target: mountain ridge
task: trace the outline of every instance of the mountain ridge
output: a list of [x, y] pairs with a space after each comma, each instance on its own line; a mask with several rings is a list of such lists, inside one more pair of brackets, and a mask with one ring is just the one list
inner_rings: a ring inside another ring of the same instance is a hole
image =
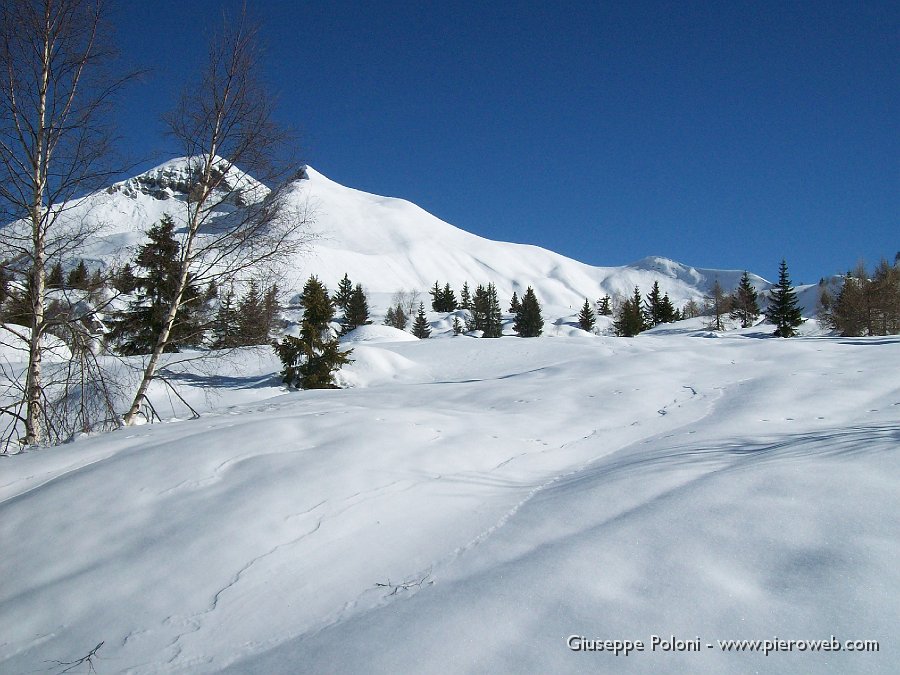
[[[648, 256], [626, 265], [605, 267], [591, 265], [531, 244], [495, 241], [470, 232], [446, 222], [406, 199], [376, 195], [337, 183], [307, 165], [289, 187], [285, 203], [303, 213], [313, 213], [308, 233], [314, 238], [305, 255], [289, 262], [298, 283], [313, 273], [332, 289], [345, 273], [371, 293], [392, 293], [402, 289], [425, 292], [436, 282], [450, 284], [457, 293], [465, 281], [473, 291], [477, 284], [493, 282], [502, 298], [532, 285], [543, 304], [570, 308], [579, 306], [585, 298], [595, 300], [605, 295], [629, 296], [637, 285], [645, 294], [656, 280], [676, 305], [705, 297], [717, 279], [726, 291], [736, 286], [744, 270], [722, 270], [693, 267], [658, 255]], [[128, 259], [145, 238], [145, 232], [166, 213], [179, 222], [187, 202], [186, 159], [177, 158], [79, 199], [71, 211], [75, 217], [92, 219], [98, 226], [98, 234], [87, 244], [83, 257], [92, 264], [117, 265]], [[240, 191], [243, 196], [264, 197], [264, 187], [250, 176], [231, 167], [236, 176], [254, 189]], [[759, 291], [772, 286], [770, 282], [753, 273], [750, 277]], [[221, 215], [243, 207], [239, 200], [221, 204]]]

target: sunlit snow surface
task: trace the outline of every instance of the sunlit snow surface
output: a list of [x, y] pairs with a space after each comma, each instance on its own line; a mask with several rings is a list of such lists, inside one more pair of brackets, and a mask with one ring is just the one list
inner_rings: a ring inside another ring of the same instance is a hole
[[[274, 359], [248, 352], [228, 374], [199, 374], [182, 382], [190, 402], [206, 410], [200, 419], [141, 426], [0, 460], [0, 626], [0, 672], [56, 672], [104, 642], [93, 663], [99, 673], [213, 672], [253, 673], [660, 672], [897, 673], [900, 606], [900, 339], [810, 338], [780, 340], [749, 332], [716, 338], [671, 334], [625, 339], [588, 337], [482, 340], [463, 337], [386, 343], [387, 333], [369, 329], [355, 341], [354, 363], [340, 375], [352, 389], [286, 393], [278, 384]], [[704, 645], [727, 639], [822, 639], [879, 639], [879, 653], [724, 653]], [[601, 639], [701, 638], [702, 653], [575, 653], [565, 643], [572, 634]]]

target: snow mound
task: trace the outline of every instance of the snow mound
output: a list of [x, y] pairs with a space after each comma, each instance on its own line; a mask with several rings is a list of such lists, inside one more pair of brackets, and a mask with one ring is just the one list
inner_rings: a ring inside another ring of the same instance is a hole
[[411, 373], [421, 369], [417, 363], [404, 356], [388, 350], [375, 347], [358, 346], [353, 349], [351, 356], [352, 362], [340, 370], [335, 377], [337, 385], [342, 388], [350, 388], [367, 387], [403, 379], [402, 375]]
[[341, 339], [341, 343], [372, 343], [393, 342], [416, 341], [419, 339], [405, 331], [384, 325], [365, 325], [359, 327], [348, 333]]

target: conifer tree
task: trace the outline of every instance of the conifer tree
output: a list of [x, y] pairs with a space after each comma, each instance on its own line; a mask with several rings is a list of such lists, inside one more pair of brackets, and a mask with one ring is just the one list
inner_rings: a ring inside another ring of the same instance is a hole
[[429, 338], [431, 334], [431, 330], [426, 318], [424, 307], [424, 304], [420, 302], [419, 308], [413, 325], [412, 334], [419, 339], [425, 339]]
[[84, 289], [87, 287], [88, 279], [88, 271], [83, 259], [80, 260], [78, 265], [69, 272], [66, 282], [67, 287], [75, 289]]
[[739, 284], [732, 297], [730, 318], [741, 321], [741, 328], [747, 328], [753, 325], [759, 316], [760, 310], [758, 303], [758, 296], [757, 292], [751, 283], [748, 272], [744, 271]]
[[662, 300], [662, 295], [658, 281], [654, 281], [653, 285], [644, 302], [643, 310], [646, 323], [651, 327], [658, 325], [662, 322], [661, 314]]
[[486, 322], [483, 337], [494, 338], [498, 338], [502, 336], [502, 314], [496, 289], [493, 283], [489, 283], [486, 289], [487, 309]]
[[432, 298], [432, 311], [439, 312], [443, 311], [442, 290], [437, 279], [429, 293]]
[[394, 327], [396, 319], [394, 309], [394, 307], [389, 307], [386, 313], [383, 321], [383, 325]]
[[[175, 221], [165, 214], [159, 223], [147, 231], [149, 241], [139, 249], [134, 261], [136, 266], [143, 270], [137, 281], [136, 291], [137, 299], [131, 303], [129, 310], [119, 317], [110, 336], [120, 343], [119, 351], [124, 354], [145, 354], [153, 350], [168, 309], [178, 286], [180, 269], [177, 261], [180, 247], [174, 236]], [[183, 312], [173, 326], [164, 348], [166, 352], [178, 351], [178, 347], [199, 342], [200, 334], [196, 316], [200, 295], [191, 278], [183, 294]]]
[[482, 336], [488, 338], [497, 338], [502, 336], [502, 315], [495, 286], [491, 282], [486, 286], [478, 285], [472, 300], [472, 319], [468, 326], [468, 330], [477, 330], [482, 331]]
[[46, 284], [48, 288], [53, 288], [58, 289], [64, 287], [64, 276], [61, 262], [57, 262], [51, 269], [50, 273], [48, 274]]
[[396, 306], [389, 308], [385, 316], [384, 324], [404, 331], [408, 325], [409, 319], [403, 307], [399, 303]]
[[339, 283], [333, 300], [336, 307], [346, 312], [348, 307], [353, 290], [353, 285], [346, 272], [344, 276]]
[[221, 299], [213, 321], [211, 348], [216, 349], [229, 349], [239, 345], [238, 317], [235, 294], [233, 288], [229, 288]]
[[269, 326], [265, 314], [265, 310], [257, 281], [253, 279], [250, 283], [247, 291], [240, 301], [238, 307], [238, 341], [241, 346], [268, 344], [269, 340]]
[[663, 296], [659, 310], [659, 316], [662, 323], [670, 323], [680, 320], [680, 313], [674, 306], [669, 297], [667, 291]]
[[515, 332], [521, 337], [537, 337], [541, 335], [544, 322], [542, 317], [540, 304], [536, 297], [533, 289], [529, 286], [523, 296], [520, 307], [514, 326]]
[[450, 312], [454, 311], [459, 307], [453, 290], [448, 281], [445, 285], [442, 292], [442, 299], [443, 307], [442, 311], [446, 312]]
[[218, 297], [218, 285], [214, 279], [209, 281], [209, 283], [203, 297], [204, 302], [209, 303], [215, 301]]
[[460, 321], [458, 316], [454, 316], [454, 319], [452, 325], [453, 334], [458, 335], [462, 334], [464, 330], [464, 326]]
[[335, 388], [334, 373], [343, 365], [350, 362], [349, 356], [352, 350], [341, 351], [338, 340], [332, 333], [330, 323], [334, 317], [334, 307], [326, 288], [315, 276], [311, 276], [305, 285], [301, 296], [304, 312], [299, 337], [287, 336], [275, 347], [284, 367], [282, 371], [283, 382], [289, 386], [305, 389]]
[[801, 325], [803, 321], [796, 294], [792, 286], [788, 273], [786, 261], [782, 259], [779, 270], [779, 281], [771, 293], [766, 314], [766, 319], [776, 327], [774, 335], [787, 338], [796, 335], [795, 329]]
[[595, 325], [596, 321], [594, 312], [588, 300], [586, 298], [578, 318], [580, 328], [587, 332], [591, 332]]
[[367, 297], [361, 284], [356, 284], [350, 295], [345, 314], [345, 320], [342, 329], [342, 334], [346, 334], [360, 326], [370, 324]]
[[599, 300], [598, 307], [598, 314], [602, 316], [611, 316], [613, 312], [611, 306], [611, 299], [609, 295], [605, 295], [604, 297]]
[[99, 266], [91, 275], [84, 289], [94, 293], [95, 293], [104, 287], [105, 283]]
[[517, 316], [521, 310], [521, 304], [516, 292], [514, 290], [510, 304], [509, 308], [509, 312]]
[[131, 264], [126, 262], [120, 270], [113, 276], [113, 286], [119, 291], [124, 294], [130, 294], [134, 292], [138, 285], [138, 281], [135, 276], [133, 268]]
[[639, 288], [636, 286], [632, 297], [625, 300], [619, 310], [618, 317], [614, 320], [613, 327], [618, 336], [627, 337], [631, 337], [635, 336], [647, 328], [642, 309], [643, 304]]
[[470, 310], [472, 309], [472, 301], [467, 281], [464, 281], [461, 291], [460, 298], [460, 304], [459, 306], [461, 309]]
[[4, 303], [9, 296], [9, 282], [11, 279], [4, 268], [0, 265], [0, 307]]

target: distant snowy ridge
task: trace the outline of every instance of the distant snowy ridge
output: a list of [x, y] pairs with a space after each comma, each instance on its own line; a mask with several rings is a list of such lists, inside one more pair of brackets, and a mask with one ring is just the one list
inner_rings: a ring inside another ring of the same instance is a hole
[[[717, 279], [726, 291], [735, 288], [743, 271], [696, 268], [661, 257], [648, 257], [627, 265], [612, 267], [591, 266], [537, 246], [488, 240], [447, 223], [407, 200], [375, 195], [340, 185], [308, 166], [288, 191], [287, 206], [314, 213], [311, 229], [316, 237], [311, 249], [290, 264], [297, 285], [314, 273], [333, 290], [344, 273], [373, 293], [392, 293], [401, 289], [425, 292], [437, 281], [450, 284], [458, 295], [464, 281], [473, 292], [477, 284], [494, 283], [504, 304], [514, 291], [521, 294], [530, 284], [545, 307], [578, 308], [585, 298], [596, 300], [605, 295], [629, 296], [636, 285], [646, 294], [656, 280], [676, 305], [706, 296]], [[89, 263], [117, 264], [130, 257], [133, 250], [145, 239], [144, 233], [166, 213], [183, 223], [187, 196], [187, 159], [173, 160], [80, 200], [70, 211], [72, 217], [88, 219], [102, 225], [100, 232], [88, 245], [83, 255]], [[230, 167], [225, 177], [229, 182], [247, 183], [241, 194], [252, 201], [267, 189], [248, 175]], [[220, 205], [221, 216], [243, 207], [240, 199]], [[754, 284], [760, 291], [771, 286], [764, 278], [750, 274]]]

